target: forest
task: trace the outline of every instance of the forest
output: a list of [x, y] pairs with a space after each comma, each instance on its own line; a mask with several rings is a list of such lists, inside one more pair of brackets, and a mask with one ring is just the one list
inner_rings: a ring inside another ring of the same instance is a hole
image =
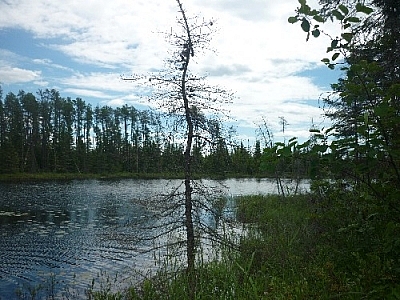
[[[40, 172], [63, 173], [111, 173], [126, 172], [138, 174], [155, 173], [178, 173], [182, 170], [183, 154], [183, 146], [182, 139], [179, 140], [179, 123], [170, 121], [175, 117], [151, 110], [139, 110], [132, 106], [125, 105], [121, 107], [99, 106], [93, 107], [80, 98], [62, 97], [58, 90], [38, 90], [37, 95], [22, 90], [16, 95], [10, 92], [0, 99], [0, 154], [2, 158], [0, 167], [1, 173], [36, 173]], [[196, 174], [211, 174], [220, 175], [229, 173], [247, 175], [259, 174], [261, 151], [259, 140], [253, 146], [230, 142], [226, 138], [224, 125], [217, 120], [205, 120], [214, 140], [207, 144], [196, 140], [193, 151]]]
[[[132, 106], [125, 105], [121, 107], [99, 106], [93, 107], [80, 98], [73, 99], [62, 97], [58, 91], [46, 89], [37, 93], [38, 97], [31, 93], [26, 93], [21, 90], [18, 94], [8, 93], [4, 99], [0, 99], [0, 139], [1, 173], [18, 172], [40, 172], [105, 173], [130, 172], [139, 174], [148, 173], [175, 173], [182, 170], [183, 152], [183, 143], [175, 140], [178, 132], [168, 127], [168, 116], [149, 110], [138, 110]], [[227, 143], [221, 140], [217, 146], [207, 150], [207, 156], [199, 143], [193, 152], [201, 171], [214, 173], [218, 170], [256, 173], [255, 158], [260, 156], [260, 149], [253, 155], [242, 145], [229, 153]], [[221, 133], [221, 124], [213, 123], [216, 141]], [[246, 169], [243, 169], [242, 161], [235, 163], [235, 160], [245, 160]]]
[[[58, 90], [38, 90], [36, 97], [33, 93], [21, 90], [17, 95], [11, 92], [0, 98], [0, 172], [4, 174], [17, 173], [62, 173], [107, 174], [118, 173], [178, 175], [182, 172], [184, 151], [182, 139], [179, 138], [181, 130], [176, 120], [177, 116], [173, 116], [152, 110], [139, 110], [132, 106], [125, 105], [121, 107], [99, 106], [93, 107], [81, 98], [62, 97]], [[200, 118], [201, 122], [205, 123], [212, 139], [205, 142], [197, 138], [192, 149], [194, 171], [196, 175], [219, 176], [266, 176], [273, 177], [277, 174], [292, 173], [295, 160], [296, 176], [307, 177], [315, 175], [317, 159], [310, 152], [310, 147], [298, 147], [296, 159], [278, 160], [278, 148], [284, 148], [285, 144], [281, 143], [274, 144], [272, 134], [267, 127], [258, 129], [264, 131], [260, 137], [266, 145], [263, 150], [260, 139], [250, 146], [248, 141], [235, 141], [234, 131], [217, 119]], [[267, 133], [271, 136], [268, 139], [262, 136]], [[297, 141], [289, 146], [292, 150]]]

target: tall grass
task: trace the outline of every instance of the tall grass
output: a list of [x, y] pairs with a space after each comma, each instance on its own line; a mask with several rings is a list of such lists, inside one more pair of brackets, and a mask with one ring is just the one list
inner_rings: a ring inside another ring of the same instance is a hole
[[[282, 198], [278, 196], [246, 196], [237, 199], [238, 220], [243, 222], [245, 235], [240, 242], [239, 251], [225, 251], [221, 260], [210, 262], [197, 267], [197, 288], [196, 299], [400, 299], [399, 268], [399, 256], [377, 249], [374, 245], [384, 241], [384, 236], [390, 234], [392, 242], [394, 232], [398, 232], [398, 225], [394, 225], [383, 234], [379, 226], [368, 227], [365, 222], [353, 230], [357, 210], [347, 203], [358, 199], [349, 199], [350, 194], [344, 195], [336, 199], [330, 199], [328, 204], [324, 201], [315, 201], [313, 194]], [[175, 273], [172, 278], [160, 273], [158, 277], [143, 284], [141, 288], [136, 288], [133, 299], [187, 299], [185, 290], [186, 282], [184, 273]]]

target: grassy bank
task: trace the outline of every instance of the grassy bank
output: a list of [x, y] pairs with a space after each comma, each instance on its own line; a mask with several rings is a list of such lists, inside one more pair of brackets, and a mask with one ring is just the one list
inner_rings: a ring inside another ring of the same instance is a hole
[[[310, 258], [316, 246], [316, 231], [311, 221], [312, 211], [307, 196], [301, 196], [294, 198], [288, 198], [283, 201], [279, 196], [250, 196], [238, 198], [238, 217], [240, 221], [245, 222], [245, 230], [249, 232], [248, 236], [242, 240], [238, 251], [227, 251], [220, 262], [214, 262], [200, 266], [198, 270], [197, 295], [196, 299], [297, 299], [302, 296], [306, 299], [315, 299], [316, 293], [326, 287], [327, 283], [321, 282], [320, 286], [311, 287], [311, 283], [307, 278], [311, 278], [313, 270], [309, 270], [313, 260]], [[132, 299], [187, 299], [185, 288], [185, 276], [178, 274], [171, 280], [165, 280], [165, 274], [161, 274], [157, 280], [146, 282], [141, 289], [131, 293]]]
[[[251, 196], [238, 198], [238, 220], [245, 223], [249, 234], [241, 241], [239, 251], [229, 253], [223, 261], [207, 265], [200, 269], [198, 299], [315, 299], [330, 294], [330, 283], [328, 277], [316, 263], [317, 255], [318, 232], [313, 220], [313, 209], [308, 196], [304, 195], [293, 198], [282, 199], [278, 196]], [[325, 291], [326, 295], [321, 295], [321, 291]], [[320, 279], [315, 279], [319, 272]], [[173, 296], [169, 299], [178, 299]]]

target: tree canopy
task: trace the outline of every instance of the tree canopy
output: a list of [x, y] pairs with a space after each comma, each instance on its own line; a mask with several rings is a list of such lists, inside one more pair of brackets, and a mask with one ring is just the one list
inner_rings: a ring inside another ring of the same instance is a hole
[[[327, 209], [334, 213], [345, 212], [350, 224], [341, 224], [340, 232], [345, 236], [359, 239], [359, 245], [345, 245], [356, 255], [362, 255], [364, 262], [379, 261], [383, 268], [368, 276], [375, 278], [368, 290], [368, 297], [377, 298], [398, 298], [400, 273], [397, 267], [399, 263], [400, 205], [399, 197], [400, 189], [400, 47], [400, 2], [391, 0], [372, 0], [368, 1], [348, 0], [321, 1], [318, 9], [311, 8], [305, 0], [299, 0], [300, 7], [296, 10], [296, 14], [288, 19], [289, 23], [300, 23], [301, 30], [305, 32], [307, 41], [311, 36], [318, 38], [323, 34], [330, 38], [327, 50], [331, 57], [321, 59], [330, 69], [339, 68], [343, 72], [341, 78], [332, 85], [332, 93], [324, 99], [326, 116], [332, 120], [332, 127], [323, 132], [322, 142], [326, 145], [320, 163], [319, 178], [325, 180], [313, 182], [313, 189], [319, 200], [330, 204]], [[353, 264], [351, 254], [343, 251], [341, 259], [354, 267], [362, 268], [360, 259]], [[330, 35], [325, 26], [329, 22], [339, 25], [340, 36]], [[370, 280], [363, 275], [359, 274], [364, 280]], [[357, 274], [358, 270], [353, 269], [353, 274]], [[362, 238], [369, 240], [367, 244]]]

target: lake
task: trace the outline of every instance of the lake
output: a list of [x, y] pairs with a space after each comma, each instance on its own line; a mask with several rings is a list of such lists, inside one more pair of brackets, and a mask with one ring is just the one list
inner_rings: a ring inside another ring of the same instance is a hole
[[[152, 241], [133, 242], [134, 238], [143, 234], [138, 224], [149, 215], [149, 208], [142, 203], [178, 185], [182, 180], [124, 180], [90, 180], [58, 182], [22, 183], [17, 184], [7, 183], [0, 183], [0, 299], [18, 299], [16, 292], [22, 293], [21, 297], [33, 293], [35, 288], [42, 286], [38, 293], [46, 295], [55, 293], [68, 299], [78, 298], [96, 276], [116, 278], [115, 286], [125, 286], [138, 280], [143, 275], [155, 268], [154, 253], [141, 251], [153, 247]], [[267, 179], [229, 179], [221, 181], [203, 180], [203, 185], [216, 186], [223, 184], [224, 194], [229, 197], [240, 195], [276, 193], [277, 189], [274, 181]], [[302, 188], [307, 189], [308, 183], [303, 183]]]

